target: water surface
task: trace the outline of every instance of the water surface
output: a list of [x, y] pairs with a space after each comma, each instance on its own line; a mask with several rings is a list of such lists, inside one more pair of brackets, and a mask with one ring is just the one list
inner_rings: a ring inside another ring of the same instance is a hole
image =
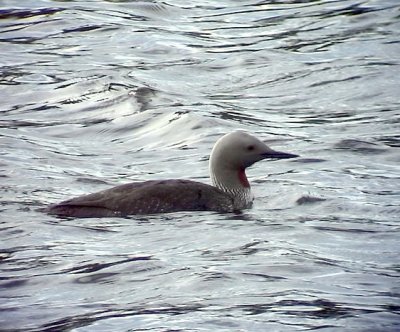
[[[399, 124], [400, 6], [397, 0], [363, 1], [215, 1], [193, 2], [175, 0], [161, 1], [1, 1], [0, 18], [0, 178], [0, 238], [0, 329], [8, 331], [226, 331], [395, 331], [399, 329], [399, 161]], [[207, 167], [210, 150], [220, 135], [236, 129], [244, 129], [269, 142], [273, 148], [302, 155], [300, 159], [256, 164], [248, 173], [256, 198], [254, 207], [238, 215], [202, 212], [119, 218], [61, 220], [37, 211], [41, 206], [130, 181], [165, 178], [187, 178], [209, 183]]]

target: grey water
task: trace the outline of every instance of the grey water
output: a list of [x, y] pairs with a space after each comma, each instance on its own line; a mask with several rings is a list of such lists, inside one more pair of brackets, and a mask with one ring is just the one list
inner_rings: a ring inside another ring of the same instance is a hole
[[[400, 330], [400, 205], [400, 90], [400, 4], [398, 0], [186, 1], [102, 1], [2, 0], [0, 8], [0, 331], [395, 331]], [[238, 215], [203, 212], [96, 219], [60, 219], [40, 212], [40, 208], [71, 197], [128, 182], [154, 179], [185, 178], [208, 183], [208, 157], [213, 144], [222, 134], [238, 129], [245, 130], [268, 142], [272, 148], [300, 155], [300, 159], [259, 163], [247, 171], [255, 196], [254, 207]]]

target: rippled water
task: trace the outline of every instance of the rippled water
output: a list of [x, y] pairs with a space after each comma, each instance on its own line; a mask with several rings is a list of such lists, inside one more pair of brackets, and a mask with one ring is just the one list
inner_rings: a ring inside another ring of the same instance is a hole
[[[324, 331], [395, 331], [400, 329], [399, 242], [399, 145], [400, 4], [397, 0], [355, 1], [179, 1], [82, 1], [8, 0], [0, 2], [0, 156], [1, 183], [0, 330], [14, 331], [293, 331], [318, 329]], [[214, 141], [222, 134], [238, 128], [248, 130], [280, 150], [302, 155], [298, 160], [260, 163], [248, 171], [256, 197], [254, 208], [240, 215], [209, 213], [179, 213], [118, 219], [82, 219], [60, 220], [35, 210], [51, 203], [118, 184], [144, 179], [189, 178], [208, 183], [207, 158]]]

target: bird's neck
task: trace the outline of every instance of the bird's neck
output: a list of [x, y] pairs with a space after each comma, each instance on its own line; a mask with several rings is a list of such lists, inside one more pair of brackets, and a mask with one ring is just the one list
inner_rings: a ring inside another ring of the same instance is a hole
[[249, 182], [245, 173], [245, 169], [217, 168], [211, 166], [210, 169], [212, 183], [216, 187], [229, 195], [233, 198], [235, 207], [237, 209], [241, 209], [249, 207], [251, 204], [253, 199]]
[[246, 169], [242, 168], [237, 171], [237, 176], [239, 180], [239, 181], [244, 188], [246, 188], [250, 189], [250, 185], [246, 175], [245, 170]]

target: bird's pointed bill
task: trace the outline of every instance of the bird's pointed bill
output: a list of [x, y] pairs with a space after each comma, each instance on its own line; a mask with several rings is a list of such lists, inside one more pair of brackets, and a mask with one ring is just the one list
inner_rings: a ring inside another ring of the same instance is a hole
[[287, 159], [299, 157], [298, 155], [284, 152], [272, 150], [262, 154], [263, 158], [266, 159]]

